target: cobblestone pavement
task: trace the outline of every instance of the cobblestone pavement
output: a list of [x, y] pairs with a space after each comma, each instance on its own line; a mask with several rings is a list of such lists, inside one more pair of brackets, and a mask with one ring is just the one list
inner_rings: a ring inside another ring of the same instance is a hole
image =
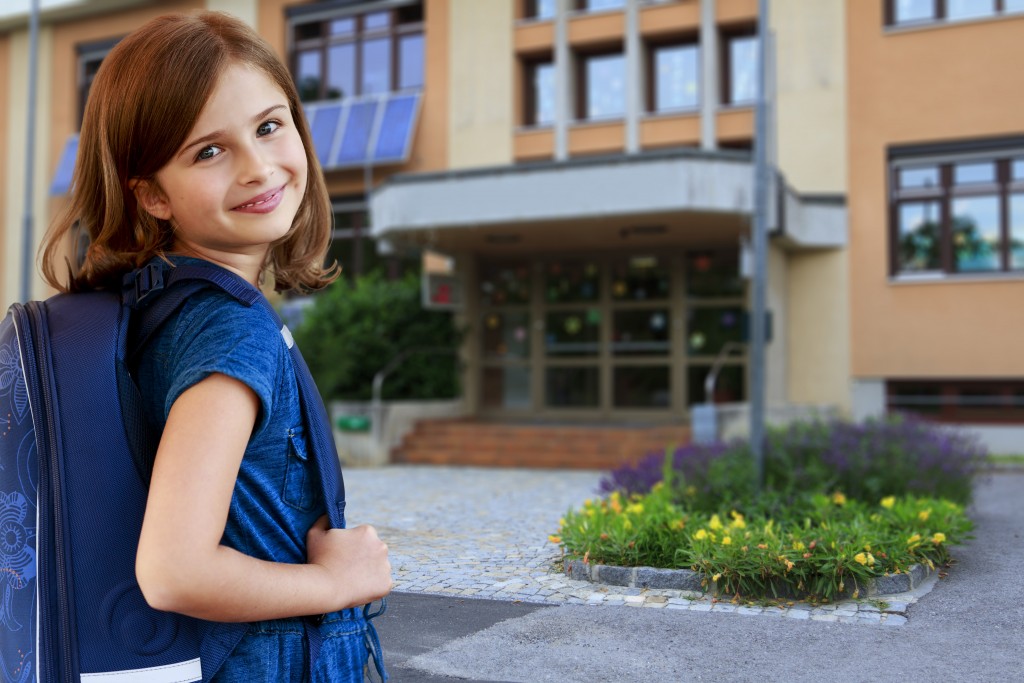
[[644, 589], [602, 585], [568, 579], [558, 568], [560, 550], [546, 539], [557, 530], [558, 520], [567, 510], [596, 495], [600, 472], [586, 471], [502, 469], [423, 466], [394, 466], [378, 469], [346, 469], [348, 525], [372, 523], [389, 546], [396, 591], [540, 603], [685, 610], [700, 612], [732, 612], [744, 615], [897, 627], [906, 623], [907, 608], [931, 589], [937, 579], [934, 575], [913, 592], [886, 596], [881, 601], [850, 601], [817, 606], [799, 602], [787, 607], [746, 606], [717, 601], [707, 595], [685, 591]]

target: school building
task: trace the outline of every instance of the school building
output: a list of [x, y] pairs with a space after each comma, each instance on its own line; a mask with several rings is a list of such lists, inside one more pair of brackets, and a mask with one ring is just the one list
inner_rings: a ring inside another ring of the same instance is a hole
[[[688, 438], [692, 405], [715, 401], [724, 430], [733, 434], [745, 427], [750, 367], [746, 348], [754, 191], [753, 148], [759, 21], [769, 22], [769, 159], [771, 164], [766, 395], [768, 418], [782, 420], [820, 410], [858, 418], [904, 409], [977, 430], [996, 451], [1020, 452], [1024, 428], [1024, 315], [1013, 305], [1024, 293], [1024, 77], [1011, 57], [1024, 51], [1024, 0], [772, 0], [769, 18], [759, 17], [757, 0], [44, 0], [39, 43], [32, 210], [36, 243], [69, 189], [78, 131], [89, 85], [106, 52], [134, 27], [161, 13], [206, 8], [232, 12], [258, 29], [293, 70], [335, 207], [334, 255], [350, 274], [422, 260], [429, 271], [429, 305], [449, 309], [465, 329], [463, 393], [456, 412], [464, 419], [413, 431], [396, 457], [412, 461], [605, 466], [641, 450]], [[24, 233], [29, 31], [27, 0], [0, 7], [0, 264], [0, 304], [19, 299]], [[48, 293], [37, 277], [33, 297]]]

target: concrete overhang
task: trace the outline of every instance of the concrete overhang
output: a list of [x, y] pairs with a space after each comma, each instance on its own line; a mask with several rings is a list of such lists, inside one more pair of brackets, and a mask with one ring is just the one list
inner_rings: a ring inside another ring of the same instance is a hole
[[[64, 21], [141, 6], [157, 4], [158, 0], [40, 0], [40, 23]], [[26, 27], [29, 22], [31, 7], [31, 0], [4, 0], [0, 5], [0, 31], [15, 30]]]
[[[753, 208], [753, 167], [749, 152], [725, 151], [684, 150], [524, 164], [460, 171], [392, 176], [370, 198], [373, 235], [380, 240], [417, 241], [417, 233], [463, 232], [497, 227], [544, 231], [553, 224], [567, 225], [624, 226], [679, 220], [683, 229], [717, 223], [733, 236], [738, 226], [747, 227]], [[779, 213], [780, 178], [773, 176], [769, 213], [774, 234], [784, 234], [790, 247], [841, 247], [846, 241], [845, 204], [802, 198], [788, 188], [782, 193], [783, 209]]]

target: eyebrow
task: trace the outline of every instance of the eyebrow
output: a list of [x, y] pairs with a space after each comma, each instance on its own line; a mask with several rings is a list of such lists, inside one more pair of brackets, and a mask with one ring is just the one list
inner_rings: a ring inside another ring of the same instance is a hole
[[[184, 155], [186, 151], [198, 145], [217, 139], [225, 134], [225, 129], [219, 129], [206, 135], [200, 137], [184, 145], [180, 150], [178, 156]], [[252, 119], [254, 123], [259, 121], [278, 109], [287, 108], [286, 104], [277, 104], [271, 106], [255, 115]]]

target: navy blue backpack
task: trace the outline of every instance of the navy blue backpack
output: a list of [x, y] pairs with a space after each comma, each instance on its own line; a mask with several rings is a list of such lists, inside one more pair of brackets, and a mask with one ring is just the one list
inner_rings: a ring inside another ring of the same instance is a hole
[[[198, 288], [218, 286], [246, 305], [259, 305], [277, 315], [258, 290], [228, 271], [212, 266], [169, 267], [156, 261], [126, 277], [124, 291], [59, 294], [43, 302], [13, 305], [0, 325], [0, 681], [20, 683], [182, 683], [211, 677], [244, 634], [246, 624], [217, 624], [154, 610], [147, 605], [135, 580], [135, 559], [156, 443], [143, 422], [139, 392], [129, 372], [133, 354]], [[277, 318], [292, 351], [307, 429], [320, 472], [331, 525], [344, 528], [344, 487], [327, 415], [304, 362]], [[367, 644], [383, 679], [379, 644], [374, 634]]]

